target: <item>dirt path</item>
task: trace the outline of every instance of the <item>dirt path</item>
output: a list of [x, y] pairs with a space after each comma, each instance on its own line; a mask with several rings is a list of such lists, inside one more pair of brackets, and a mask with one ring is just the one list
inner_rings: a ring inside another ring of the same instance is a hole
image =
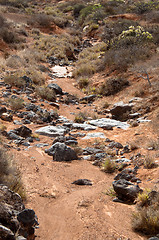
[[[23, 173], [23, 179], [26, 189], [28, 197], [27, 203], [27, 207], [34, 209], [39, 219], [40, 227], [37, 231], [37, 239], [56, 240], [89, 240], [100, 240], [107, 239], [114, 240], [120, 237], [124, 237], [121, 239], [145, 239], [131, 231], [131, 213], [135, 206], [126, 205], [112, 202], [112, 197], [105, 195], [104, 192], [110, 188], [113, 179], [113, 175], [105, 174], [98, 169], [100, 168], [93, 166], [90, 162], [82, 160], [74, 161], [70, 163], [65, 163], [53, 162], [51, 157], [47, 156], [41, 149], [35, 148], [31, 148], [31, 149], [22, 153], [17, 153], [17, 157]], [[80, 186], [72, 185], [71, 182], [80, 178], [86, 178], [92, 180], [94, 186]]]
[[[44, 149], [49, 147], [42, 148], [32, 147], [31, 148], [22, 150], [21, 152], [15, 152], [16, 158], [18, 159], [21, 170], [23, 174], [23, 180], [26, 187], [26, 192], [28, 197], [26, 207], [34, 209], [38, 217], [40, 226], [36, 232], [37, 234], [37, 239], [44, 240], [105, 240], [103, 239], [111, 240], [120, 239], [124, 240], [129, 239], [133, 240], [142, 239], [147, 239], [133, 232], [131, 228], [131, 214], [135, 207], [134, 205], [129, 205], [112, 202], [113, 197], [106, 195], [105, 192], [111, 187], [114, 175], [104, 174], [98, 167], [93, 166], [91, 162], [82, 160], [72, 161], [71, 163], [57, 162], [53, 162], [51, 157], [44, 153]], [[75, 87], [73, 79], [60, 79], [56, 82], [61, 86], [64, 91], [82, 96], [84, 95]], [[124, 136], [132, 134], [131, 129], [127, 132], [119, 129], [115, 129], [112, 131], [105, 131], [105, 134], [112, 139], [118, 139], [123, 140]], [[60, 105], [60, 114], [69, 118], [72, 116], [69, 112], [78, 111], [74, 105]], [[84, 178], [89, 179], [93, 182], [93, 186], [80, 186], [72, 185], [71, 183], [80, 178]], [[40, 136], [40, 143], [47, 143], [51, 146], [52, 140], [48, 137]], [[36, 126], [32, 125], [31, 128], [35, 130]], [[82, 146], [82, 139], [80, 143]], [[83, 145], [88, 143], [84, 142]]]

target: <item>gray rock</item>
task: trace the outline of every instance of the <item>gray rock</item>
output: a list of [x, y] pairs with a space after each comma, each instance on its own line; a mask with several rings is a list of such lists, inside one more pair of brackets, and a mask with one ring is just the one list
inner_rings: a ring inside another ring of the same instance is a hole
[[19, 236], [15, 239], [18, 240], [26, 240], [28, 239], [22, 236]]
[[64, 142], [66, 143], [64, 144], [69, 145], [78, 145], [78, 142], [75, 140], [68, 140]]
[[99, 153], [103, 150], [97, 148], [87, 147], [83, 149], [84, 153], [83, 152], [84, 155], [95, 154]]
[[98, 132], [94, 132], [96, 133], [89, 133], [84, 137], [81, 139], [85, 139], [96, 138], [105, 138], [105, 137], [104, 133]]
[[142, 191], [138, 185], [135, 185], [128, 181], [124, 179], [119, 179], [121, 180], [114, 181], [113, 184], [114, 191], [115, 191], [119, 200], [131, 202], [133, 203], [134, 201], [137, 197], [140, 191], [141, 193]]
[[159, 240], [159, 238], [157, 237], [152, 237], [147, 240]]
[[95, 101], [96, 95], [88, 95], [90, 96], [86, 96], [80, 99], [80, 101], [92, 102], [94, 99]]
[[138, 118], [137, 121], [139, 123], [151, 122], [152, 121], [144, 118], [146, 117], [140, 117], [142, 118]]
[[8, 138], [12, 140], [20, 140], [21, 141], [25, 139], [21, 137], [14, 133], [13, 130], [10, 130], [7, 134]]
[[20, 136], [25, 138], [30, 137], [31, 133], [32, 135], [32, 130], [27, 127], [24, 125], [18, 128], [13, 130], [16, 134]]
[[35, 131], [35, 133], [39, 133], [38, 134], [47, 136], [52, 137], [63, 136], [67, 131], [68, 130], [64, 127], [60, 126], [46, 126], [44, 127], [43, 127]]
[[109, 126], [120, 128], [126, 130], [130, 125], [125, 122], [118, 121], [113, 119], [103, 118], [100, 119], [92, 120], [89, 121], [89, 124], [99, 127], [103, 128], [104, 126], [111, 125]]
[[92, 184], [91, 180], [85, 179], [79, 179], [73, 182], [72, 183], [72, 184], [79, 185], [88, 185], [92, 186]]
[[22, 125], [22, 123], [20, 122], [21, 121], [15, 120], [12, 122], [16, 125]]
[[72, 126], [73, 129], [79, 129], [87, 131], [93, 130], [97, 130], [95, 129], [97, 128], [89, 124], [85, 123], [81, 124], [83, 123], [79, 124], [81, 123], [73, 123]]
[[48, 146], [50, 144], [44, 143], [38, 143], [40, 144], [35, 144], [36, 147], [40, 148]]
[[0, 107], [0, 116], [4, 113], [8, 112], [7, 111], [6, 107]]
[[115, 148], [122, 149], [123, 147], [121, 143], [112, 141], [112, 142], [108, 144], [108, 147], [111, 148]]
[[61, 88], [58, 84], [54, 83], [50, 83], [50, 85], [49, 83], [47, 87], [51, 88], [52, 89], [57, 93], [55, 94], [59, 94], [62, 95], [63, 93], [62, 89]]
[[67, 146], [63, 143], [60, 143], [58, 142], [56, 143], [49, 148], [50, 149], [45, 150], [46, 153], [48, 153], [48, 155], [53, 156], [53, 160], [56, 161], [69, 161], [74, 160], [78, 158], [76, 152], [74, 150]]

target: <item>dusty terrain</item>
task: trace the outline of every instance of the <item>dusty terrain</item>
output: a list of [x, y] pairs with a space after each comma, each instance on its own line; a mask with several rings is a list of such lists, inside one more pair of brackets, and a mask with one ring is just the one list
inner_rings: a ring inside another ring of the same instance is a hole
[[[38, 218], [39, 223], [39, 227], [36, 231], [36, 239], [41, 240], [126, 240], [144, 240], [149, 237], [133, 231], [131, 223], [132, 213], [135, 209], [135, 205], [126, 204], [113, 202], [113, 196], [106, 194], [112, 187], [112, 182], [117, 172], [111, 174], [105, 173], [97, 166], [92, 165], [92, 161], [80, 159], [70, 162], [55, 162], [52, 157], [45, 153], [45, 149], [51, 147], [54, 138], [39, 135], [40, 143], [45, 143], [50, 144], [46, 147], [39, 148], [32, 144], [31, 147], [20, 146], [19, 152], [14, 144], [10, 151], [14, 156], [20, 170], [27, 197], [25, 207], [34, 209]], [[123, 155], [128, 158], [139, 153], [154, 156], [156, 163], [159, 163], [159, 156], [158, 151], [148, 151], [146, 147], [149, 141], [158, 139], [158, 116], [159, 112], [158, 83], [158, 79], [159, 67], [157, 62], [159, 58], [159, 54], [157, 53], [149, 60], [145, 61], [146, 67], [151, 65], [150, 78], [152, 85], [150, 89], [147, 81], [140, 77], [139, 74], [133, 71], [128, 72], [129, 86], [113, 96], [98, 98], [91, 104], [80, 104], [78, 105], [58, 103], [59, 107], [58, 114], [68, 118], [70, 120], [74, 120], [76, 114], [82, 111], [89, 113], [89, 116], [93, 116], [95, 109], [101, 110], [103, 102], [108, 102], [111, 106], [120, 101], [127, 103], [133, 98], [136, 91], [144, 88], [145, 91], [141, 105], [141, 109], [145, 106], [151, 106], [150, 112], [142, 114], [152, 122], [141, 123], [135, 127], [131, 127], [126, 130], [115, 128], [111, 131], [99, 128], [94, 131], [104, 133], [106, 137], [124, 145], [135, 142], [140, 148]], [[138, 172], [138, 176], [141, 180], [140, 187], [159, 190], [159, 168], [146, 169], [142, 165]], [[73, 78], [57, 78], [54, 82], [48, 76], [47, 83], [53, 82], [58, 84], [63, 90], [80, 98], [86, 96], [77, 86], [77, 81]], [[28, 18], [24, 14], [3, 13], [4, 17], [17, 23], [26, 23]], [[89, 146], [93, 147], [99, 140], [101, 145], [103, 140], [96, 138], [85, 140], [78, 138], [78, 145], [83, 148]], [[78, 186], [70, 183], [78, 179], [89, 179], [93, 182], [93, 186]], [[104, 81], [106, 72], [94, 74], [92, 81], [95, 86]], [[30, 123], [28, 126], [34, 133], [36, 129], [48, 125], [47, 123], [39, 124]], [[15, 128], [14, 122], [8, 122], [1, 120], [1, 124], [5, 125], [8, 131]], [[12, 52], [7, 44], [2, 45], [0, 41], [0, 51], [5, 52]], [[55, 109], [48, 104], [48, 102], [43, 102], [44, 106], [47, 110]], [[80, 132], [87, 133], [82, 130], [77, 130], [72, 133]], [[106, 117], [101, 112], [98, 117]], [[37, 100], [36, 105], [42, 104]], [[28, 101], [24, 93], [23, 98]], [[19, 120], [15, 115], [14, 120]], [[2, 79], [3, 81], [3, 72], [1, 72]], [[5, 89], [1, 86], [0, 91]], [[133, 163], [129, 167], [134, 167]], [[14, 55], [17, 52], [13, 50]], [[49, 69], [49, 64], [46, 65]], [[2, 102], [5, 99], [1, 98]], [[29, 38], [28, 42], [31, 44]]]

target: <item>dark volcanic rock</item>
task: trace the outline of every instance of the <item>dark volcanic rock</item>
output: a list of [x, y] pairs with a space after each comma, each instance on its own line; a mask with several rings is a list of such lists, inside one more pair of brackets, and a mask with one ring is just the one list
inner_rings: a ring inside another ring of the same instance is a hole
[[0, 239], [3, 240], [16, 240], [16, 239], [13, 232], [8, 228], [0, 224]]
[[128, 112], [130, 112], [132, 108], [132, 104], [125, 104], [122, 102], [118, 102], [120, 103], [116, 103], [112, 109], [110, 109], [110, 113], [112, 114], [113, 119], [120, 120], [122, 121], [123, 119], [123, 115]]
[[62, 95], [63, 93], [63, 92], [61, 88], [58, 84], [54, 83], [50, 83], [50, 84], [47, 85], [49, 86], [46, 86], [54, 90], [56, 94], [58, 94]]
[[79, 179], [73, 182], [72, 183], [72, 184], [81, 185], [92, 185], [92, 184], [91, 180], [85, 179]]
[[76, 152], [74, 150], [67, 146], [63, 143], [58, 142], [53, 145], [47, 150], [44, 151], [47, 153], [49, 154], [47, 155], [53, 156], [53, 160], [56, 161], [69, 161], [74, 160], [78, 158]]
[[88, 95], [90, 96], [86, 96], [80, 99], [80, 101], [82, 101], [91, 102], [95, 100], [96, 96], [97, 95]]
[[20, 127], [16, 129], [14, 129], [15, 133], [20, 136], [25, 138], [30, 137], [30, 136], [32, 132], [32, 130], [27, 127], [23, 125], [23, 126]]
[[34, 210], [30, 209], [24, 209], [24, 210], [20, 212], [17, 216], [18, 221], [22, 223], [23, 224], [28, 224], [32, 226], [33, 224], [34, 226], [35, 220], [35, 214]]
[[138, 185], [135, 185], [128, 181], [124, 179], [119, 179], [121, 180], [115, 181], [113, 183], [113, 187], [115, 192], [116, 192], [118, 199], [126, 202], [129, 201], [127, 202], [132, 202], [132, 204], [137, 197], [139, 192], [143, 192], [142, 191]]

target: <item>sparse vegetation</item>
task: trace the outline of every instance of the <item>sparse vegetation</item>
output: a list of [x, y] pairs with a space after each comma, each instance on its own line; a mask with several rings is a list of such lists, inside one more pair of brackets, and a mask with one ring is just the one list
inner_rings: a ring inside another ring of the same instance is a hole
[[36, 88], [36, 92], [39, 97], [43, 99], [45, 99], [49, 101], [55, 101], [56, 99], [56, 94], [54, 90], [46, 86], [41, 86]]
[[82, 123], [86, 121], [87, 119], [87, 114], [83, 112], [79, 112], [75, 117], [74, 121], [77, 123]]
[[112, 95], [118, 92], [124, 88], [125, 87], [129, 85], [129, 83], [127, 79], [121, 78], [109, 78], [111, 79], [107, 79], [104, 84], [102, 84], [99, 90], [99, 94], [106, 96]]
[[156, 166], [155, 159], [153, 156], [147, 155], [146, 157], [145, 155], [144, 163], [144, 167], [148, 169], [154, 168]]
[[104, 161], [102, 168], [103, 171], [107, 173], [113, 173], [116, 169], [116, 165], [114, 161], [112, 161], [114, 160], [109, 157], [106, 157], [106, 159]]
[[130, 149], [131, 151], [135, 150], [139, 148], [139, 146], [138, 142], [133, 141], [129, 143], [130, 147]]
[[13, 159], [13, 157], [8, 154], [7, 155], [6, 149], [1, 146], [0, 149], [0, 182], [1, 184], [5, 184], [12, 190], [19, 193], [24, 200], [26, 197], [25, 190], [21, 180], [21, 177], [20, 172], [17, 167]]
[[11, 109], [15, 111], [19, 110], [24, 108], [24, 100], [21, 98], [10, 98], [8, 101]]
[[157, 234], [159, 231], [159, 193], [155, 191], [151, 191], [151, 192], [144, 194], [145, 195], [141, 197], [142, 199], [142, 203], [139, 207], [138, 205], [138, 210], [133, 214], [132, 223], [133, 229], [136, 231], [143, 232], [141, 233], [148, 234]]
[[82, 51], [79, 55], [78, 62], [77, 60], [76, 68], [73, 73], [73, 76], [76, 78], [82, 77], [87, 78], [89, 77], [99, 70], [101, 62], [102, 55], [104, 52], [106, 48], [106, 45], [103, 41], [102, 43], [96, 44], [96, 45], [92, 47], [88, 47]]

